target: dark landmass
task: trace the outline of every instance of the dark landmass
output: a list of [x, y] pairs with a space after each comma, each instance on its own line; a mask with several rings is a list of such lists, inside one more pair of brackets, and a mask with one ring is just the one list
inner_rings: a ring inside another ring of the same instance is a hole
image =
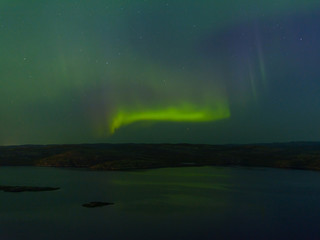
[[0, 191], [9, 192], [33, 192], [48, 191], [52, 191], [60, 189], [61, 188], [47, 187], [40, 187], [22, 186], [0, 186]]
[[294, 142], [292, 143], [256, 144], [248, 145], [210, 145], [188, 144], [93, 144], [71, 145], [36, 145], [14, 146], [4, 146], [0, 147], [0, 166], [35, 166], [58, 167], [86, 168], [94, 170], [126, 170], [168, 167], [195, 166], [239, 166], [262, 167], [284, 168], [297, 169], [320, 170], [320, 142]]
[[92, 202], [84, 204], [81, 206], [88, 208], [102, 207], [105, 206], [110, 205], [114, 205], [114, 203], [104, 202]]

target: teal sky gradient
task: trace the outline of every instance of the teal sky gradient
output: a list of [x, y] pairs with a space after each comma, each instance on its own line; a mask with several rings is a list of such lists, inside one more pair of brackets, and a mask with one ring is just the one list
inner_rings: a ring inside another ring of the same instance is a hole
[[285, 0], [205, 1], [178, 0], [174, 1], [138, 0], [88, 1], [36, 0], [28, 1], [16, 0], [12, 1], [1, 1], [0, 6], [0, 145], [26, 144], [121, 142], [142, 142], [237, 143], [307, 140], [315, 141], [320, 139], [320, 131], [317, 126], [320, 121], [320, 71], [318, 65], [320, 61], [320, 7], [318, 1]]

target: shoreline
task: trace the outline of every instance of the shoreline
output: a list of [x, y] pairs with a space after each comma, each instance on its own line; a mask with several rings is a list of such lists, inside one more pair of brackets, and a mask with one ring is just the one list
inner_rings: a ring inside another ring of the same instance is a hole
[[49, 167], [70, 168], [100, 171], [119, 171], [142, 170], [161, 168], [186, 167], [214, 166], [229, 167], [261, 167], [287, 169], [320, 171], [320, 143], [280, 143], [278, 144], [233, 145], [212, 145], [190, 144], [106, 144], [62, 145], [31, 145], [0, 147], [0, 166], [30, 166]]

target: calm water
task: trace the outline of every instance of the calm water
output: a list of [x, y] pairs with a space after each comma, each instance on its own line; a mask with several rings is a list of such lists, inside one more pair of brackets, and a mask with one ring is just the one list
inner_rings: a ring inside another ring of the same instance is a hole
[[[51, 192], [27, 193], [8, 193], [0, 192], [0, 240], [29, 239], [188, 239], [320, 239], [320, 173], [309, 171], [207, 167], [160, 169], [130, 172], [97, 172], [48, 168], [2, 167], [0, 171], [0, 185], [60, 186], [62, 190]], [[92, 209], [82, 208], [82, 204], [91, 201], [113, 201], [116, 205]]]

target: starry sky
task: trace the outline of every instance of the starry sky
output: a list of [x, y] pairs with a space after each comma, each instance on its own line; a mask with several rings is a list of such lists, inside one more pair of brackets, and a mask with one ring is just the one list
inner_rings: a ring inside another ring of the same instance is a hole
[[0, 8], [0, 145], [28, 144], [103, 143], [205, 143], [212, 144], [299, 141], [320, 141], [320, 0], [215, 0], [170, 0], [68, 0], [1, 0]]

